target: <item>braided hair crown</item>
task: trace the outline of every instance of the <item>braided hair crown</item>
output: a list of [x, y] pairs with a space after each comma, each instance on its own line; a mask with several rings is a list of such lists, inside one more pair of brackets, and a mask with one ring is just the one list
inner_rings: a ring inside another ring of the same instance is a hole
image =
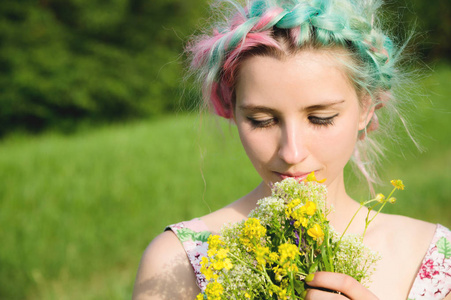
[[[248, 0], [243, 4], [236, 0], [218, 0], [222, 4], [230, 4], [230, 15], [224, 14], [225, 7], [219, 5], [214, 7], [221, 9], [221, 16], [226, 16], [225, 21], [214, 23], [211, 32], [194, 38], [188, 45], [187, 50], [191, 60], [191, 69], [201, 84], [204, 104], [212, 108], [217, 115], [229, 119], [233, 118], [234, 96], [237, 74], [244, 58], [257, 54], [278, 53], [289, 55], [308, 47], [332, 49], [337, 48], [345, 49], [352, 61], [343, 59], [343, 64], [359, 96], [368, 95], [374, 109], [380, 109], [393, 99], [391, 92], [399, 74], [396, 69], [400, 50], [397, 50], [391, 38], [384, 34], [379, 25], [378, 18], [378, 10], [382, 4], [381, 0]], [[367, 133], [379, 127], [377, 117], [375, 113], [366, 129], [360, 133], [360, 138], [364, 139]], [[361, 165], [361, 170], [370, 183], [372, 175]], [[356, 153], [354, 158], [361, 162], [361, 153]]]
[[[314, 45], [318, 47], [340, 46], [351, 51], [359, 63], [358, 73], [353, 78], [356, 86], [370, 94], [387, 95], [379, 92], [390, 90], [395, 69], [396, 56], [392, 40], [376, 27], [376, 13], [381, 4], [379, 0], [253, 0], [242, 6], [233, 1], [225, 1], [232, 4], [234, 11], [228, 21], [224, 24], [214, 25], [212, 35], [204, 35], [196, 39], [189, 45], [188, 50], [191, 54], [192, 60], [191, 68], [197, 73], [203, 87], [203, 95], [207, 105], [212, 103], [215, 113], [226, 118], [231, 118], [233, 111], [233, 97], [234, 81], [241, 57], [247, 56], [251, 52], [262, 47], [272, 48], [281, 50], [282, 46], [275, 36], [276, 32], [282, 30], [287, 31], [290, 44], [300, 49], [308, 45]], [[385, 99], [375, 98], [375, 104], [380, 106]]]

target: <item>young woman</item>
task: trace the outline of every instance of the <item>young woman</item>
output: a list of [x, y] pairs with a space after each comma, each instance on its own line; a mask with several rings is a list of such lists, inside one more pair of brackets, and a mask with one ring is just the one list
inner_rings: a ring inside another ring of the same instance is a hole
[[[373, 143], [366, 134], [378, 127], [377, 109], [395, 110], [395, 94], [400, 72], [396, 69], [399, 53], [392, 41], [378, 27], [376, 12], [381, 2], [374, 0], [253, 0], [243, 7], [233, 1], [234, 12], [225, 24], [215, 26], [212, 35], [201, 36], [191, 44], [192, 66], [202, 82], [205, 99], [218, 115], [231, 120], [237, 127], [244, 149], [263, 181], [254, 190], [226, 207], [195, 220], [172, 225], [152, 242], [144, 253], [135, 284], [134, 299], [193, 299], [205, 286], [205, 279], [199, 271], [199, 261], [206, 252], [207, 245], [181, 234], [182, 228], [198, 232], [206, 231], [217, 234], [225, 223], [242, 221], [256, 205], [257, 200], [269, 195], [271, 184], [289, 177], [301, 180], [314, 170], [318, 179], [326, 179], [328, 194], [327, 205], [335, 207], [329, 217], [331, 225], [339, 232], [343, 231], [359, 205], [346, 194], [343, 175], [345, 165], [352, 157], [370, 183], [372, 179], [371, 163], [363, 159], [371, 154], [364, 146]], [[400, 216], [381, 214], [371, 224], [365, 236], [365, 244], [382, 255], [368, 289], [350, 277], [338, 273], [316, 272], [305, 299], [451, 299], [451, 258], [437, 252], [436, 241], [444, 238], [451, 242], [451, 232], [442, 226]], [[366, 212], [361, 210], [348, 232], [362, 234]], [[323, 289], [339, 292], [331, 294]]]

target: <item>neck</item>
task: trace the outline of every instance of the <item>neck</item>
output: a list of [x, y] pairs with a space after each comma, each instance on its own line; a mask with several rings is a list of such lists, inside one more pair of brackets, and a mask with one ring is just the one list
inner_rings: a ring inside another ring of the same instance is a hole
[[[328, 192], [326, 207], [331, 210], [328, 218], [331, 224], [337, 232], [343, 232], [346, 228], [356, 212], [360, 209], [360, 204], [353, 200], [347, 193], [345, 188], [343, 174], [327, 186]], [[367, 212], [367, 208], [362, 208], [354, 219], [347, 232], [347, 233], [362, 234], [364, 227], [364, 222]]]

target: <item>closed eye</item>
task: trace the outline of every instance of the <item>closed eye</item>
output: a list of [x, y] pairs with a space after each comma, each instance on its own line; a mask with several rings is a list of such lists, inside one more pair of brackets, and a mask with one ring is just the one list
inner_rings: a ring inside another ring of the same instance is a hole
[[308, 118], [310, 122], [314, 125], [321, 126], [329, 126], [334, 124], [334, 119], [339, 115], [338, 113], [332, 116], [323, 118], [321, 117], [313, 116], [309, 116]]
[[250, 117], [247, 117], [247, 118], [251, 125], [254, 129], [261, 128], [267, 128], [277, 124], [277, 119], [275, 118], [273, 118], [261, 120], [254, 119]]

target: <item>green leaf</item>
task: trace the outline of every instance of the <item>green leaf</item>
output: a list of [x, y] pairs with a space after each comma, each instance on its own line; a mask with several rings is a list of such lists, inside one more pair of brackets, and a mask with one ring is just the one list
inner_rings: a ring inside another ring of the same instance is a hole
[[326, 247], [323, 246], [321, 249], [321, 253], [326, 270], [326, 271], [331, 272], [333, 272], [330, 262], [330, 258], [327, 253]]
[[449, 259], [451, 256], [451, 243], [444, 237], [443, 237], [439, 239], [436, 244], [439, 253], [440, 253], [444, 255], [446, 259]]
[[177, 231], [177, 235], [181, 241], [181, 242], [190, 241], [195, 241], [208, 242], [208, 237], [212, 234], [208, 231], [196, 232], [188, 228], [182, 228], [178, 230]]
[[301, 295], [301, 294], [305, 289], [304, 285], [304, 281], [295, 280], [294, 285], [295, 290], [297, 295]]
[[318, 268], [319, 260], [316, 260], [310, 267], [308, 271], [309, 274], [314, 273], [316, 272]]
[[333, 261], [334, 259], [332, 251], [331, 246], [332, 241], [329, 234], [329, 230], [327, 230], [326, 233], [326, 237], [325, 242], [327, 241], [326, 245], [325, 246], [327, 252], [327, 256], [329, 264], [329, 267], [331, 272], [335, 272], [334, 267]]
[[183, 242], [193, 240], [193, 234], [196, 233], [192, 230], [188, 228], [182, 228], [178, 230], [177, 231], [177, 235], [179, 238], [181, 242]]
[[202, 232], [196, 232], [193, 234], [193, 238], [198, 241], [207, 242], [209, 237], [212, 234], [208, 231], [204, 231]]

